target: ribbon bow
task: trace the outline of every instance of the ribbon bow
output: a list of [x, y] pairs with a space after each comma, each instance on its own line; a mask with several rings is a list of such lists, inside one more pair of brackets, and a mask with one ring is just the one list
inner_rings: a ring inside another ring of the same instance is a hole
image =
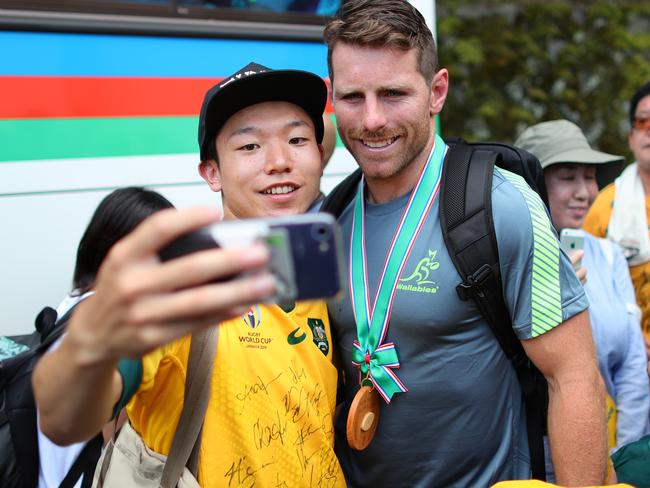
[[406, 388], [392, 370], [400, 366], [394, 343], [385, 343], [379, 346], [371, 353], [362, 347], [356, 339], [353, 343], [354, 348], [352, 352], [352, 363], [359, 368], [360, 382], [362, 385], [367, 380], [371, 381], [375, 388], [386, 402], [389, 403], [393, 395], [398, 392], [407, 392]]

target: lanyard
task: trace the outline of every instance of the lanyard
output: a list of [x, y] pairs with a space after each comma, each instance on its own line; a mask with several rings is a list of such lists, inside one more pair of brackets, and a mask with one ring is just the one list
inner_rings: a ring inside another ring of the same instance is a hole
[[436, 135], [433, 150], [413, 190], [394, 235], [384, 263], [372, 308], [369, 293], [365, 240], [364, 177], [360, 182], [355, 204], [352, 225], [350, 253], [350, 296], [357, 329], [357, 338], [353, 344], [353, 364], [359, 368], [360, 382], [371, 382], [388, 404], [395, 393], [408, 391], [406, 387], [392, 370], [400, 366], [394, 342], [384, 343], [390, 318], [397, 282], [407, 261], [412, 248], [439, 191], [442, 165], [445, 151], [444, 141]]

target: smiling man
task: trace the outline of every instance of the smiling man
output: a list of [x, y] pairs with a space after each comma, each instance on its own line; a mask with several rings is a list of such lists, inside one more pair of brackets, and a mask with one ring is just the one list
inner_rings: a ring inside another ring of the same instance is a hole
[[[253, 248], [202, 252], [160, 264], [154, 253], [174, 236], [156, 239], [155, 229], [169, 229], [169, 219], [150, 223], [130, 241], [123, 243], [102, 268], [96, 293], [74, 316], [60, 348], [42, 359], [33, 378], [43, 432], [62, 444], [91, 437], [111, 415], [126, 406], [130, 427], [142, 438], [148, 449], [166, 456], [169, 452], [182, 409], [190, 338], [187, 333], [222, 320], [211, 382], [212, 392], [203, 426], [197, 476], [202, 487], [259, 486], [345, 486], [345, 482], [333, 448], [333, 418], [338, 374], [332, 363], [331, 335], [325, 302], [298, 302], [290, 310], [273, 304], [254, 304], [273, 295], [274, 287], [265, 276], [235, 279], [203, 286], [207, 279], [233, 275], [265, 264], [264, 250]], [[251, 63], [212, 88], [205, 97], [200, 116], [199, 139], [201, 156], [200, 173], [214, 191], [221, 191], [225, 220], [297, 214], [306, 211], [317, 196], [322, 168], [323, 112], [328, 94], [324, 81], [313, 73], [291, 70], [273, 70]], [[220, 299], [224, 303], [209, 315], [186, 324], [192, 308]], [[210, 219], [195, 217], [193, 225], [176, 222], [176, 235]], [[130, 263], [128, 249], [143, 246], [149, 253]], [[184, 316], [175, 309], [181, 302], [187, 309]], [[163, 288], [165, 293], [154, 294], [156, 287]]]
[[[330, 307], [332, 328], [345, 370], [344, 409], [336, 423], [337, 450], [349, 487], [401, 486], [418, 487], [442, 486], [483, 487], [500, 480], [530, 478], [531, 472], [522, 392], [515, 372], [474, 301], [461, 299], [456, 288], [463, 281], [451, 260], [442, 235], [439, 216], [439, 182], [447, 146], [436, 134], [435, 116], [443, 110], [449, 84], [448, 70], [438, 67], [432, 34], [416, 9], [404, 0], [349, 0], [324, 29], [335, 113], [340, 137], [361, 168], [363, 177], [353, 200], [340, 214], [344, 237], [350, 244], [349, 276], [351, 288], [347, 299]], [[605, 476], [606, 456], [603, 385], [599, 374], [586, 310], [588, 302], [568, 260], [560, 252], [557, 238], [539, 197], [518, 176], [496, 168], [492, 180], [492, 213], [497, 240], [503, 294], [514, 330], [529, 358], [547, 378], [549, 386], [549, 431], [552, 455], [559, 483], [572, 486], [600, 484]], [[375, 393], [381, 395], [378, 426], [371, 444], [363, 451], [346, 430], [346, 415], [355, 419], [361, 402]]]

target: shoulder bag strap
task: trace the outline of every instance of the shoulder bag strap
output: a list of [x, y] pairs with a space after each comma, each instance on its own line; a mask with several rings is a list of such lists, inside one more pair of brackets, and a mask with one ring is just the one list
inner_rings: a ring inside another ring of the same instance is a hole
[[83, 476], [81, 488], [90, 488], [92, 484], [94, 471], [98, 460], [100, 456], [103, 442], [103, 435], [100, 433], [90, 440], [86, 444], [69, 470], [64, 479], [60, 483], [59, 488], [74, 488], [78, 481]]
[[[219, 326], [212, 326], [192, 335], [185, 387], [185, 397], [182, 411], [167, 461], [164, 468], [161, 481], [161, 488], [175, 488], [193, 451], [199, 452], [197, 448], [200, 444], [200, 435], [211, 392], [211, 376], [218, 338]], [[191, 470], [196, 478], [198, 469], [198, 454], [193, 455], [195, 466]]]

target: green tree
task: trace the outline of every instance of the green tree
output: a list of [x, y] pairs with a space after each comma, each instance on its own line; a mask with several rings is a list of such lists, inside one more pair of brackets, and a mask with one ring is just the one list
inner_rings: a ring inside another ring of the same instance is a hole
[[552, 1], [437, 0], [439, 56], [440, 65], [449, 68], [451, 83], [450, 94], [441, 117], [442, 129], [444, 135], [460, 135], [469, 140], [495, 140], [511, 142], [528, 126], [542, 121], [563, 118], [573, 121], [582, 128], [593, 145], [605, 151], [630, 156], [626, 141], [629, 126], [627, 113], [629, 98], [639, 86], [650, 80], [650, 2], [614, 1]]

